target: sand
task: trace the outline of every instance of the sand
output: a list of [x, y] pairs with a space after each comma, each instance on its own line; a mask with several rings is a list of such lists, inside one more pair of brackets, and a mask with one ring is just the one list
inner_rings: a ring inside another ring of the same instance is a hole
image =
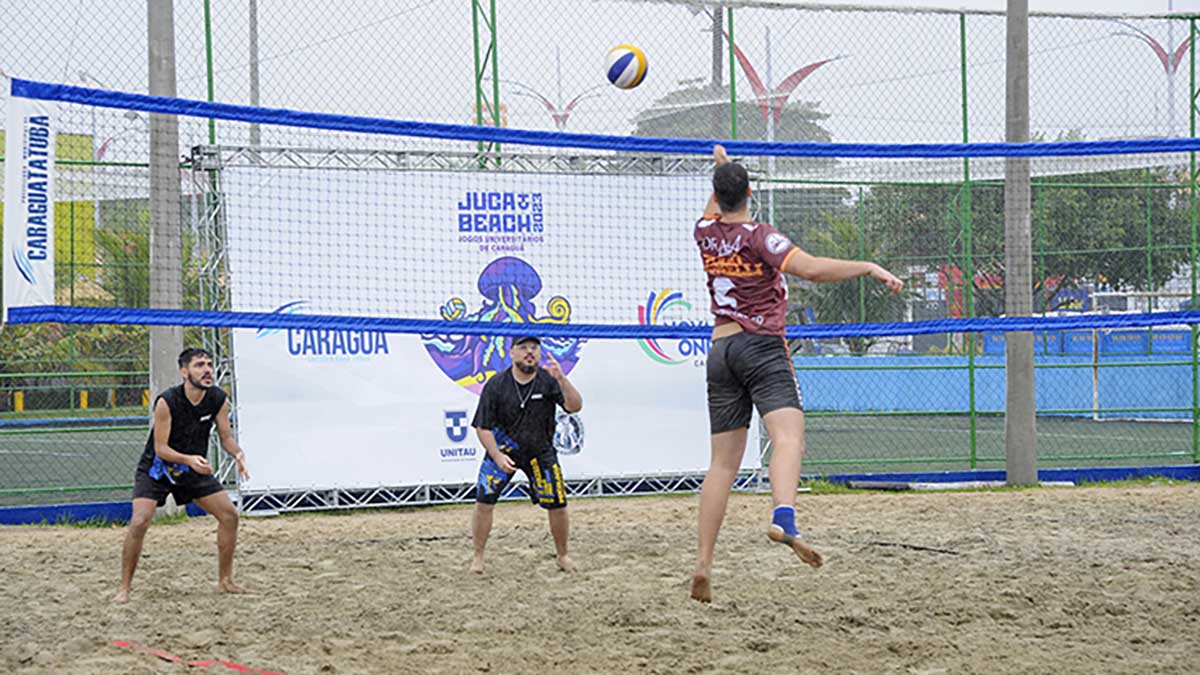
[[218, 659], [286, 673], [993, 673], [1196, 672], [1200, 659], [1200, 484], [973, 493], [800, 495], [800, 524], [828, 562], [816, 572], [764, 537], [770, 498], [759, 495], [735, 495], [718, 545], [713, 604], [703, 605], [688, 598], [697, 502], [696, 496], [574, 500], [571, 506], [575, 576], [557, 571], [543, 511], [524, 502], [498, 506], [485, 576], [468, 574], [470, 507], [242, 519], [237, 579], [258, 592], [252, 597], [216, 594], [215, 521], [209, 518], [151, 527], [130, 605], [113, 606], [123, 528], [12, 527], [0, 529], [0, 672], [28, 673], [234, 672], [218, 666], [200, 670], [111, 645], [113, 640], [131, 641], [190, 659]]

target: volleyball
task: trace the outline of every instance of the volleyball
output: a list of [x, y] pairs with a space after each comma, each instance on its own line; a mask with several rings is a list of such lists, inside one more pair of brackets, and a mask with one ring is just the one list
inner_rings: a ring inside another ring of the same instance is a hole
[[607, 56], [607, 77], [610, 83], [619, 88], [628, 90], [638, 86], [644, 80], [647, 70], [648, 63], [644, 52], [638, 47], [628, 44], [622, 44], [610, 50]]

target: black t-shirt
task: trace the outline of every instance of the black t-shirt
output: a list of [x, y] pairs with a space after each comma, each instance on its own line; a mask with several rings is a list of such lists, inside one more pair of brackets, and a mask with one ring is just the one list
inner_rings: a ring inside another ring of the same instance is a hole
[[[195, 406], [188, 400], [184, 391], [184, 385], [180, 384], [161, 393], [155, 400], [155, 407], [159, 398], [166, 402], [170, 411], [171, 427], [168, 439], [168, 446], [178, 453], [207, 456], [210, 433], [218, 414], [227, 399], [226, 393], [218, 387], [207, 388], [204, 398]], [[155, 458], [154, 441], [154, 431], [152, 427], [138, 467], [139, 471], [149, 472]]]
[[564, 396], [560, 383], [540, 367], [533, 380], [524, 385], [518, 384], [509, 368], [491, 378], [485, 385], [472, 423], [472, 427], [493, 431], [500, 449], [515, 459], [527, 459], [552, 449], [557, 406], [564, 405]]

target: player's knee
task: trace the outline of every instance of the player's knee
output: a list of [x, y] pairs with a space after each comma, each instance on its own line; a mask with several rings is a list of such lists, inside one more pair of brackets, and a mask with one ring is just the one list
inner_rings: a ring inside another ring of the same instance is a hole
[[779, 434], [778, 438], [772, 436], [771, 440], [772, 448], [780, 452], [788, 452], [803, 451], [805, 447], [804, 439], [802, 435], [798, 434]]
[[792, 450], [804, 448], [804, 434], [802, 427], [798, 427], [791, 425], [774, 425], [774, 428], [768, 428], [768, 434], [772, 447], [776, 449]]
[[131, 517], [128, 526], [130, 531], [136, 535], [143, 535], [148, 529], [153, 519], [153, 512], [149, 513], [139, 513], [135, 512]]
[[227, 509], [221, 509], [212, 515], [218, 520], [219, 525], [225, 527], [237, 527], [239, 523], [240, 517], [236, 509], [231, 507]]
[[738, 452], [734, 450], [713, 451], [709, 469], [715, 469], [721, 471], [737, 473], [740, 469], [744, 452]]

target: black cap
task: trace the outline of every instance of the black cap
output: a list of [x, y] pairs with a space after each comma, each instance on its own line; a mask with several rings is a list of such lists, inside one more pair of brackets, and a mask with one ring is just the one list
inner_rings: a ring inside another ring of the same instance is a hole
[[540, 338], [530, 335], [519, 335], [514, 338], [512, 344], [514, 347], [528, 341], [532, 341], [536, 343], [540, 346]]

